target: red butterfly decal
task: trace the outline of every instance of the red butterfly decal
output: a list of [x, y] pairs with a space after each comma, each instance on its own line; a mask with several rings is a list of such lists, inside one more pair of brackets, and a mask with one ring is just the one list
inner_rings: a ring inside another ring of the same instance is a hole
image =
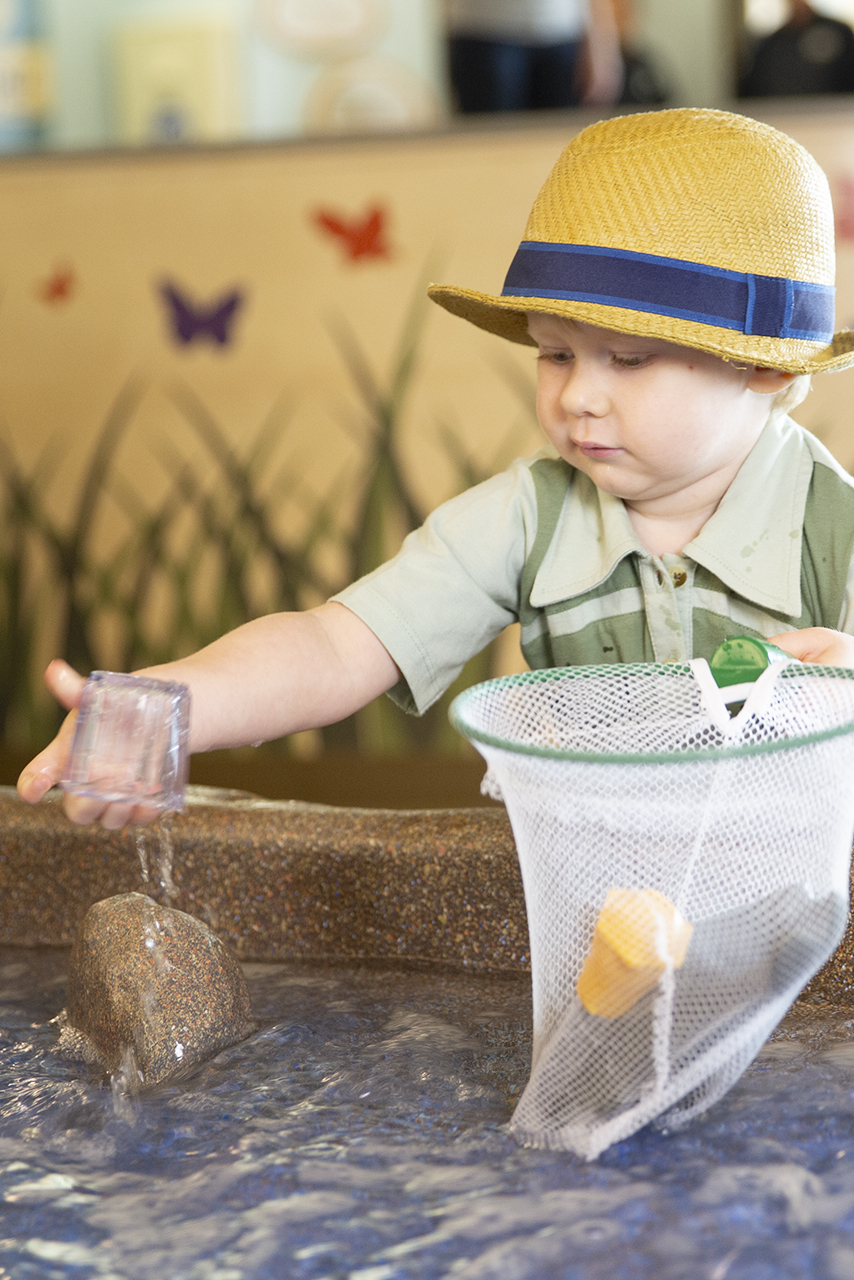
[[317, 226], [338, 240], [344, 252], [347, 261], [354, 262], [365, 259], [388, 259], [392, 256], [387, 237], [387, 211], [381, 206], [377, 205], [370, 208], [363, 217], [349, 218], [326, 209], [317, 209], [311, 216]]
[[35, 291], [40, 300], [49, 305], [60, 305], [69, 301], [76, 289], [77, 282], [74, 270], [69, 266], [57, 266], [49, 278], [38, 283]]

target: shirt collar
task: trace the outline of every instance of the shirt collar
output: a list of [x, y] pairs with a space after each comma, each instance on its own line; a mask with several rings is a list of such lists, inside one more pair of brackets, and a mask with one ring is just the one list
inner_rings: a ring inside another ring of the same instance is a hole
[[[796, 618], [801, 612], [800, 584], [803, 517], [812, 471], [812, 457], [799, 428], [789, 418], [778, 418], [768, 423], [714, 513], [696, 538], [684, 547], [684, 554], [713, 572], [725, 585], [756, 605]], [[619, 562], [632, 553], [650, 558], [635, 534], [622, 501], [597, 489], [587, 475], [570, 468], [571, 481], [555, 533], [534, 581], [530, 601], [533, 607], [544, 607], [584, 593], [605, 582]]]
[[758, 606], [798, 618], [802, 610], [800, 589], [803, 528], [806, 501], [813, 470], [813, 458], [799, 427], [788, 418], [777, 418], [768, 423], [720, 503], [717, 510], [693, 541], [684, 548], [685, 554], [714, 573], [728, 587]]
[[535, 578], [530, 597], [532, 607], [544, 607], [582, 594], [603, 582], [622, 559], [634, 552], [648, 556], [635, 534], [622, 501], [598, 489], [588, 476], [567, 464], [570, 482], [554, 535]]

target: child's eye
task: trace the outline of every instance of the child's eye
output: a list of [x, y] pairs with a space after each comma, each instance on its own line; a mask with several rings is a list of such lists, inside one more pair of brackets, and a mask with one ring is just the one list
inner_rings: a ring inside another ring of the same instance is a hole
[[565, 364], [571, 362], [574, 357], [571, 351], [557, 349], [559, 350], [541, 350], [538, 355], [538, 360], [546, 361], [558, 364]]
[[612, 353], [612, 362], [619, 367], [632, 369], [643, 367], [651, 361], [652, 357], [649, 355], [639, 354], [635, 355]]

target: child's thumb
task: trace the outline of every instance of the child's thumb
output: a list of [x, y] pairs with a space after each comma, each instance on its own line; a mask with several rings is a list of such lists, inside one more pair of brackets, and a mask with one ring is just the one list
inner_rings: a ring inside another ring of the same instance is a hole
[[86, 680], [66, 662], [60, 659], [54, 659], [47, 668], [45, 674], [45, 681], [50, 691], [60, 704], [68, 710], [75, 708], [79, 705], [83, 688]]

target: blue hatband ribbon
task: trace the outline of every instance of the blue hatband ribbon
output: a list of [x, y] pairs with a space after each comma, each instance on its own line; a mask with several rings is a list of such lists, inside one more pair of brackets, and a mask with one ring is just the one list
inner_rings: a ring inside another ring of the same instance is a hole
[[512, 261], [501, 296], [579, 301], [654, 313], [739, 331], [745, 334], [798, 339], [829, 343], [833, 336], [835, 288], [821, 284], [727, 270], [678, 259], [604, 247], [524, 241]]

